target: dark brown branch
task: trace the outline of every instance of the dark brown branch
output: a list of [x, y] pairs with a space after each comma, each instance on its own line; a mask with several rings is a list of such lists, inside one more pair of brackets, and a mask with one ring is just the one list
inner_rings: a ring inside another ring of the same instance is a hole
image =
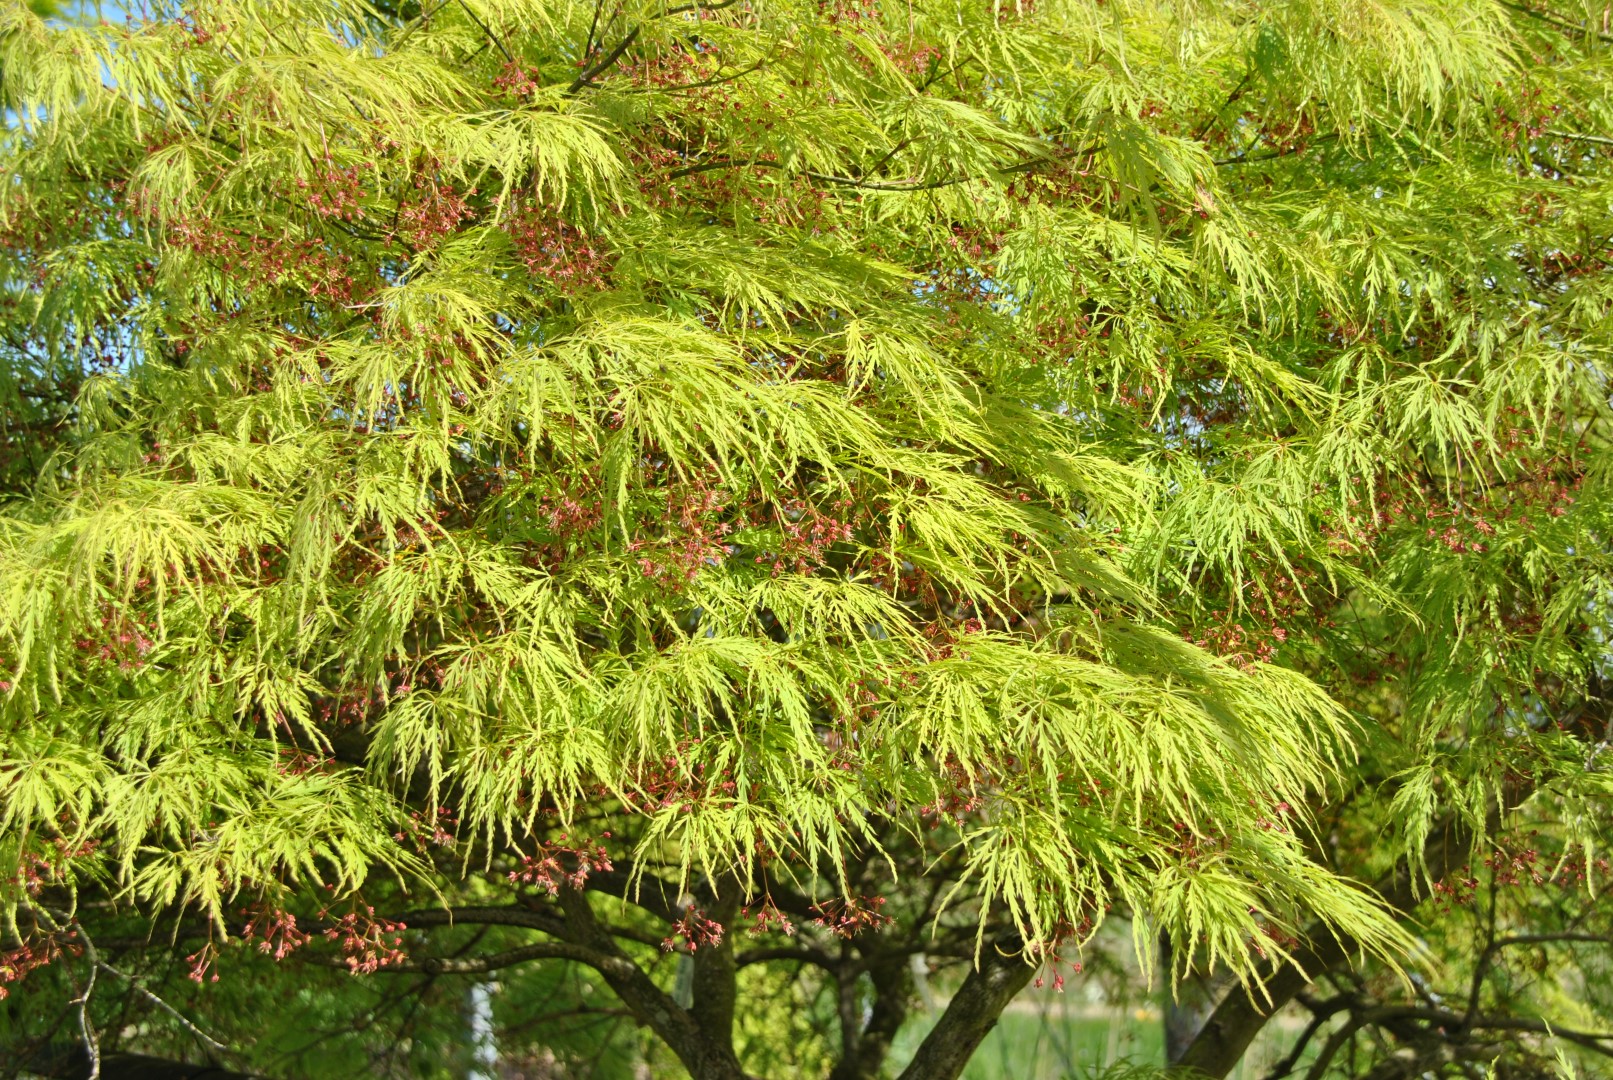
[[721, 0], [716, 3], [692, 3], [679, 5], [671, 7], [662, 13], [663, 17], [698, 11], [714, 11], [724, 9], [735, 5], [740, 0]]
[[584, 47], [581, 54], [585, 59], [593, 54], [595, 46], [596, 36], [599, 25], [599, 21], [604, 5], [604, 0], [595, 0], [592, 16]]
[[[566, 887], [558, 897], [564, 918], [525, 907], [470, 907], [419, 910], [399, 917], [408, 926], [493, 924], [521, 927], [550, 933], [562, 940], [526, 945], [483, 957], [459, 958], [441, 957], [390, 965], [380, 971], [433, 974], [479, 974], [539, 959], [563, 959], [582, 963], [597, 971], [635, 1018], [652, 1028], [698, 1080], [744, 1080], [728, 1032], [708, 1033], [690, 1012], [681, 1008], [628, 957], [613, 938], [613, 930], [598, 921], [584, 892]], [[630, 896], [633, 890], [618, 872], [590, 876], [588, 889]], [[652, 877], [644, 883], [650, 894], [641, 898], [644, 905], [676, 910], [653, 886], [665, 884]], [[342, 963], [333, 959], [317, 961], [328, 965]]]
[[914, 989], [913, 973], [908, 963], [909, 949], [880, 950], [878, 939], [872, 935], [867, 935], [862, 966], [867, 969], [874, 993], [874, 1000], [866, 1022], [855, 1032], [848, 1051], [830, 1074], [829, 1080], [876, 1080], [883, 1075], [883, 1067], [897, 1033], [907, 1018]]
[[1496, 942], [1497, 949], [1515, 945], [1557, 943], [1613, 944], [1613, 935], [1571, 932], [1541, 933], [1511, 935]]
[[760, 963], [794, 960], [813, 965], [827, 970], [832, 969], [836, 962], [834, 958], [821, 950], [809, 947], [772, 947], [747, 950], [738, 954], [736, 958], [737, 967], [745, 967]]
[[671, 86], [656, 87], [652, 86], [630, 88], [623, 92], [637, 94], [664, 93], [678, 93], [720, 85], [736, 81], [763, 68], [771, 57], [763, 57], [748, 67], [727, 76], [716, 76], [703, 80]]
[[1583, 37], [1589, 37], [1606, 42], [1613, 42], [1613, 35], [1596, 31], [1587, 26], [1578, 25], [1550, 13], [1508, 0], [1497, 0], [1503, 6], [1543, 22], [1556, 28]]
[[1497, 949], [1497, 874], [1489, 874], [1485, 938], [1485, 946], [1473, 970], [1467, 1007], [1462, 1024], [1464, 1030], [1477, 1014], [1484, 982]]
[[1604, 146], [1613, 146], [1613, 138], [1583, 133], [1570, 132], [1548, 128], [1543, 134], [1551, 137], [1573, 141], [1584, 142]]
[[1254, 74], [1252, 67], [1245, 74], [1220, 107], [1211, 115], [1194, 135], [1194, 141], [1201, 141], [1220, 118], [1221, 114], [1241, 97]]
[[1306, 1080], [1320, 1080], [1337, 1051], [1362, 1028], [1374, 1025], [1391, 1026], [1409, 1021], [1428, 1023], [1444, 1041], [1463, 1042], [1467, 1031], [1514, 1031], [1560, 1038], [1613, 1059], [1613, 1032], [1597, 1033], [1561, 1027], [1539, 1019], [1523, 1017], [1479, 1017], [1469, 1021], [1460, 1014], [1442, 1008], [1387, 1006], [1361, 1010], [1353, 1014], [1349, 1022], [1329, 1039], [1308, 1072]]
[[1258, 163], [1291, 156], [1302, 153], [1318, 144], [1335, 141], [1338, 137], [1336, 133], [1330, 133], [1308, 140], [1305, 144], [1260, 154], [1243, 154], [1212, 162], [1219, 167], [1224, 167]]
[[1322, 1002], [1312, 1003], [1302, 998], [1313, 1013], [1312, 1019], [1302, 1031], [1286, 1056], [1277, 1062], [1266, 1075], [1265, 1080], [1280, 1080], [1292, 1073], [1309, 1042], [1326, 1022], [1349, 1005], [1352, 997], [1342, 994]]
[[592, 965], [624, 1004], [674, 1052], [696, 1080], [748, 1080], [738, 1062], [730, 1039], [716, 1037], [702, 1030], [690, 1013], [677, 1005], [648, 975], [627, 957], [595, 917], [585, 892], [563, 887], [558, 898], [566, 915], [568, 938], [600, 954], [603, 962]]
[[[931, 181], [912, 180], [896, 181], [873, 181], [801, 169], [797, 174], [817, 182], [839, 187], [891, 192], [910, 192], [939, 189], [984, 178], [976, 175], [962, 175]], [[735, 168], [755, 168], [784, 170], [785, 166], [779, 162], [759, 159], [755, 160], [722, 159], [678, 168], [667, 174], [670, 180], [710, 171]]]
[[[1474, 1030], [1522, 1031], [1567, 1040], [1613, 1059], [1613, 1032], [1595, 1033], [1566, 1028], [1537, 1019], [1504, 1017], [1486, 1017], [1474, 1021], [1470, 1026]], [[1413, 1019], [1426, 1019], [1447, 1027], [1461, 1019], [1454, 1014], [1439, 1012], [1429, 1016], [1415, 1015]]]
[[641, 28], [635, 25], [618, 44], [599, 61], [583, 70], [563, 93], [567, 97], [574, 96], [584, 88], [592, 84], [593, 80], [615, 64], [638, 37]]
[[[537, 960], [556, 959], [573, 961], [597, 968], [602, 964], [609, 962], [609, 958], [590, 949], [564, 942], [541, 942], [486, 955], [466, 957], [429, 957], [392, 963], [378, 969], [379, 974], [399, 973], [440, 975], [445, 974], [479, 974], [498, 970]], [[337, 958], [321, 957], [314, 961], [322, 966], [345, 967], [345, 962]]]
[[[1314, 975], [1345, 965], [1360, 946], [1352, 938], [1335, 936], [1325, 926], [1313, 925], [1306, 934], [1312, 945], [1294, 950], [1291, 964], [1273, 964], [1265, 973], [1262, 998], [1257, 1000], [1251, 992], [1237, 987], [1223, 999], [1174, 1068], [1215, 1078], [1228, 1076], [1272, 1014], [1301, 993]], [[1423, 859], [1429, 879], [1438, 880], [1465, 857], [1473, 836], [1465, 826], [1454, 824], [1435, 831], [1425, 846]], [[1417, 872], [1403, 860], [1392, 874], [1378, 882], [1376, 891], [1395, 910], [1407, 914], [1420, 902]]]
[[987, 944], [981, 954], [977, 965], [964, 980], [937, 1024], [920, 1045], [912, 1061], [900, 1075], [899, 1080], [956, 1080], [984, 1038], [996, 1024], [1004, 1008], [1031, 979], [1036, 969], [1023, 955], [1023, 943], [1012, 937]]
[[514, 58], [508, 49], [486, 24], [479, 18], [465, 0], [460, 0], [460, 5], [467, 15], [483, 32], [498, 49], [508, 63], [514, 63]]
[[502, 925], [537, 930], [556, 935], [563, 933], [564, 923], [562, 919], [526, 906], [468, 906], [449, 908], [429, 908], [404, 913], [392, 919], [411, 928], [431, 926], [469, 925]]
[[587, 882], [587, 890], [599, 892], [633, 904], [669, 924], [676, 922], [682, 915], [678, 902], [679, 890], [657, 875], [638, 871], [635, 866], [618, 864], [617, 869], [610, 871], [597, 871], [590, 875]]
[[692, 953], [693, 970], [693, 998], [689, 1011], [704, 1035], [731, 1046], [736, 1003], [737, 977], [733, 925], [742, 900], [741, 882], [730, 875], [724, 881], [724, 894], [716, 898], [701, 914], [724, 927], [725, 931], [715, 944], [707, 944]]

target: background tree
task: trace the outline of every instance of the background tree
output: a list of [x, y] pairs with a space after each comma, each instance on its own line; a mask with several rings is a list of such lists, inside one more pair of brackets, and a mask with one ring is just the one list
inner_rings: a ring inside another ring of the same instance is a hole
[[[1171, 977], [1236, 976], [1182, 1062], [1224, 1075], [1278, 1004], [1309, 1002], [1316, 1072], [1574, 1068], [1606, 1051], [1605, 908], [1594, 899], [1608, 791], [1598, 660], [1605, 650], [1609, 104], [1605, 33], [1587, 13], [1465, 2], [1218, 4], [451, 3], [376, 7], [279, 1], [142, 8], [120, 24], [48, 24], [14, 2], [0, 16], [5, 107], [5, 516], [0, 519], [0, 849], [8, 866], [4, 1028], [9, 1061], [40, 1073], [109, 1076], [203, 1061], [243, 1072], [435, 1074], [465, 1068], [466, 989], [494, 979], [499, 1046], [522, 1067], [759, 1075], [953, 1077], [1038, 967], [1061, 979], [1105, 917], [1127, 918], [1143, 956], [1168, 941]], [[928, 977], [955, 992], [908, 1062], [888, 1058]], [[1518, 977], [1536, 948], [1584, 959], [1578, 982]]]

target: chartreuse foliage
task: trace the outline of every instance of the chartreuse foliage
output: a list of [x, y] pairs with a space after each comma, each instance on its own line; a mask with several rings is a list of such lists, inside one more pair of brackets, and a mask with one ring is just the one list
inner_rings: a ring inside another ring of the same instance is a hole
[[[1577, 805], [1572, 842], [1593, 843], [1604, 785], [1568, 733], [1520, 743], [1518, 731], [1583, 690], [1607, 583], [1608, 96], [1604, 51], [1539, 18], [1475, 0], [821, 4], [460, 0], [421, 7], [249, 0], [156, 6], [123, 23], [47, 23], [14, 1], [0, 15], [8, 503], [0, 524], [0, 836], [8, 922], [48, 889], [95, 890], [135, 909], [204, 912], [225, 935], [243, 906], [337, 905], [394, 881], [426, 898], [542, 854], [567, 829], [686, 888], [719, 881], [758, 901], [765, 877], [857, 900], [847, 866], [906, 846], [948, 869], [944, 898], [984, 926], [1006, 918], [1038, 957], [1122, 909], [1146, 952], [1159, 932], [1247, 978], [1313, 921], [1391, 958], [1409, 941], [1339, 857], [1310, 846], [1312, 816], [1370, 749], [1369, 786], [1396, 777], [1393, 823], [1414, 852], [1449, 806], [1482, 824], [1508, 771], [1546, 763], [1538, 783]], [[1393, 689], [1356, 694], [1373, 654]]]

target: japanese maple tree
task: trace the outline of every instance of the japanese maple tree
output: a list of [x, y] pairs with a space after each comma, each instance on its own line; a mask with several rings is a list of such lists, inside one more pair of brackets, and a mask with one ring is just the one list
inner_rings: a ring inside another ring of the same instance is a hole
[[[3, 1045], [32, 1072], [108, 1076], [199, 1061], [250, 1073], [435, 1075], [463, 1064], [462, 989], [498, 980], [495, 1033], [511, 1062], [566, 1050], [705, 1077], [955, 1078], [1013, 996], [1034, 979], [1064, 981], [1105, 919], [1125, 919], [1147, 966], [1163, 943], [1167, 985], [1229, 980], [1172, 1053], [1213, 1076], [1229, 1072], [1275, 1005], [1313, 1003], [1328, 1068], [1361, 1030], [1383, 1025], [1429, 1068], [1490, 1051], [1541, 1070], [1555, 1023], [1586, 1053], [1611, 1049], [1592, 1019], [1495, 984], [1507, 919], [1567, 947], [1606, 939], [1595, 892], [1613, 755], [1598, 666], [1606, 648], [1610, 186], [1609, 31], [1580, 12], [1466, 0], [1294, 0], [1282, 3], [470, 1], [141, 3], [111, 21], [42, 17], [13, 0], [0, 10], [0, 88], [8, 118], [0, 167], [0, 667]], [[1489, 887], [1489, 938], [1468, 938], [1472, 1002], [1399, 1000], [1427, 981], [1412, 927]], [[890, 1053], [931, 976], [951, 1000], [911, 1055]], [[653, 1038], [558, 1032], [565, 1016], [625, 1019]], [[1502, 884], [1573, 897], [1556, 908], [1497, 900]], [[1330, 971], [1358, 982], [1323, 1002], [1305, 984]]]

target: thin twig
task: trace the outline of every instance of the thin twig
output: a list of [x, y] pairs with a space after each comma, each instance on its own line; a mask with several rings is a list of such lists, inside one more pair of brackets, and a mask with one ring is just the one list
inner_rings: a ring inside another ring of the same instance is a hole
[[568, 97], [573, 96], [591, 83], [593, 79], [607, 70], [616, 63], [637, 38], [641, 28], [635, 25], [621, 41], [604, 57], [597, 63], [583, 70], [563, 94]]
[[1546, 129], [1543, 134], [1557, 138], [1613, 147], [1613, 138], [1583, 133], [1570, 132], [1553, 129]]
[[420, 27], [427, 24], [430, 18], [454, 0], [443, 0], [429, 10], [425, 11], [408, 25], [392, 43], [391, 48], [395, 50], [405, 43], [410, 36]]
[[469, 17], [487, 36], [499, 50], [508, 63], [514, 64], [514, 57], [502, 42], [484, 22], [476, 15], [466, 0], [459, 0], [461, 6]]
[[[976, 175], [961, 175], [932, 181], [910, 180], [888, 182], [867, 180], [800, 169], [797, 174], [818, 182], [841, 187], [890, 192], [906, 192], [938, 189], [984, 178]], [[754, 160], [723, 159], [677, 168], [668, 174], [669, 180], [711, 171], [735, 168], [756, 168], [784, 170], [785, 166], [779, 162], [762, 159]]]
[[669, 8], [662, 13], [663, 17], [698, 11], [715, 11], [734, 6], [740, 0], [723, 0], [717, 3], [692, 3], [679, 5]]
[[1335, 141], [1339, 136], [1335, 133], [1329, 133], [1310, 140], [1304, 144], [1281, 150], [1276, 150], [1257, 155], [1244, 154], [1225, 159], [1213, 161], [1213, 165], [1220, 167], [1257, 163], [1302, 153], [1314, 146], [1323, 143]]
[[1547, 12], [1507, 0], [1497, 0], [1501, 5], [1576, 35], [1591, 37], [1606, 42], [1613, 42], [1613, 35], [1592, 30], [1587, 26], [1580, 26]]
[[1302, 1031], [1288, 1054], [1274, 1065], [1266, 1075], [1265, 1080], [1280, 1080], [1292, 1073], [1309, 1042], [1326, 1022], [1348, 1005], [1353, 996], [1348, 994], [1341, 994], [1311, 1006], [1309, 999], [1301, 999], [1313, 1013], [1312, 1019]]
[[599, 24], [599, 20], [605, 0], [596, 0], [594, 7], [590, 25], [582, 53], [584, 62], [592, 55], [595, 47], [595, 39]]
[[672, 93], [683, 92], [720, 85], [738, 80], [761, 69], [771, 57], [763, 57], [750, 66], [731, 75], [716, 77], [689, 83], [663, 87], [648, 86], [644, 87], [634, 87], [622, 92], [643, 94], [656, 93]]
[[206, 1033], [175, 1007], [143, 985], [137, 977], [112, 966], [102, 961], [96, 961], [99, 969], [127, 981], [135, 992], [169, 1015], [193, 1036], [211, 1050], [222, 1055], [230, 1055], [232, 1052], [228, 1046]]
[[1460, 1030], [1466, 1031], [1477, 1015], [1484, 981], [1499, 946], [1497, 942], [1497, 875], [1492, 869], [1488, 885], [1488, 911], [1485, 946], [1474, 968], [1467, 1005], [1461, 1024]]
[[1231, 91], [1223, 104], [1211, 115], [1194, 135], [1194, 141], [1201, 141], [1220, 118], [1222, 112], [1241, 97], [1254, 73], [1252, 68], [1247, 71], [1235, 88]]
[[74, 1001], [77, 1006], [78, 1024], [89, 1061], [88, 1080], [99, 1080], [101, 1072], [101, 1056], [97, 1038], [87, 1010], [96, 984], [97, 972], [101, 965], [98, 952], [88, 934], [74, 922], [73, 927], [83, 943], [89, 964], [88, 977], [83, 990]]

